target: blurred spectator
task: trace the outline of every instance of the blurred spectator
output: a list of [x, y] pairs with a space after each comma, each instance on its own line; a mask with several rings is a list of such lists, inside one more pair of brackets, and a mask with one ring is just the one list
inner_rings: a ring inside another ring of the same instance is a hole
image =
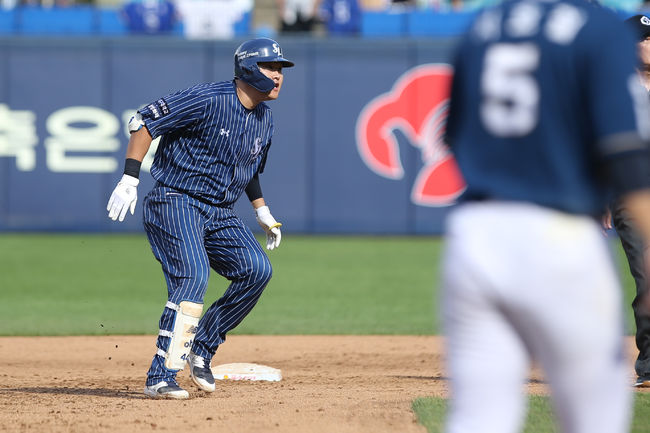
[[321, 0], [319, 11], [319, 16], [324, 23], [329, 35], [355, 35], [359, 33], [361, 26], [361, 8], [357, 0]]
[[414, 0], [392, 0], [390, 1], [391, 7], [391, 9], [399, 10], [404, 9], [410, 9], [415, 7], [416, 5], [416, 1]]
[[[378, 12], [387, 10], [390, 6], [391, 0], [359, 0], [360, 6], [363, 11]], [[427, 0], [421, 0], [424, 1], [429, 1]]]
[[434, 0], [432, 3], [434, 6], [437, 5], [437, 9], [442, 10], [455, 10], [457, 11], [465, 9], [472, 9], [484, 7], [498, 3], [495, 1], [491, 2], [486, 0]]
[[176, 3], [182, 17], [185, 37], [189, 39], [232, 39], [235, 35], [234, 25], [252, 11], [253, 5], [253, 0], [176, 0]]
[[320, 0], [276, 0], [280, 18], [280, 31], [284, 33], [293, 32], [311, 32], [316, 24], [317, 11], [319, 7]]
[[431, 9], [437, 11], [469, 11], [481, 9], [488, 7], [490, 7], [502, 2], [502, 0], [416, 0], [417, 7], [420, 9]]
[[91, 0], [2, 0], [2, 8], [8, 9], [21, 6], [32, 7], [52, 8], [53, 7], [71, 7], [77, 5], [81, 5], [92, 6]]
[[173, 3], [168, 0], [132, 0], [125, 4], [122, 10], [122, 14], [126, 22], [130, 32], [140, 34], [161, 34], [171, 32], [178, 21], [176, 9]]

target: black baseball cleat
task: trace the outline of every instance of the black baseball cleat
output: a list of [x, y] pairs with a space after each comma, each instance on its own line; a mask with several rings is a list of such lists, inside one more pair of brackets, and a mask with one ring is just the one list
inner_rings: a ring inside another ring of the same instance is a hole
[[634, 387], [650, 387], [650, 375], [645, 375], [643, 376], [638, 376], [636, 382], [635, 381]]
[[207, 392], [214, 392], [216, 388], [213, 374], [210, 367], [210, 361], [191, 352], [190, 353], [187, 358], [187, 360], [189, 367], [190, 376], [194, 383], [201, 389]]
[[183, 399], [189, 399], [189, 393], [174, 382], [163, 381], [151, 386], [145, 386], [144, 390], [144, 394], [150, 397], [155, 398]]

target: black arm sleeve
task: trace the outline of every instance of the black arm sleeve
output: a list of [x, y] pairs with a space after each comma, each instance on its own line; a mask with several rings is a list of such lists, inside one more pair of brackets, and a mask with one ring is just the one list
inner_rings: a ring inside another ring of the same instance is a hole
[[262, 161], [258, 170], [258, 173], [263, 173], [266, 163], [269, 150], [271, 146], [272, 142], [273, 141], [269, 141], [268, 145], [265, 149], [264, 153], [262, 156]]
[[258, 174], [255, 175], [251, 180], [245, 189], [246, 194], [250, 202], [263, 197]]
[[613, 192], [616, 198], [633, 191], [650, 187], [650, 150], [649, 143], [635, 134], [623, 134], [603, 140], [598, 143], [601, 153], [605, 155], [603, 163], [606, 177], [609, 185], [613, 186]]
[[650, 155], [645, 152], [631, 152], [624, 156], [613, 159], [607, 166], [608, 177], [611, 179], [611, 183], [614, 187], [614, 193], [616, 197], [620, 196], [633, 191], [646, 188], [650, 188], [650, 170], [647, 169], [650, 165]]

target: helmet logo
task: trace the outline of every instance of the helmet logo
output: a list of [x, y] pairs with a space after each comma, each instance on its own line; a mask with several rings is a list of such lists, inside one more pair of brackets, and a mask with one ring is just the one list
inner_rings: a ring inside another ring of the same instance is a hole
[[273, 47], [272, 52], [278, 55], [278, 56], [282, 56], [282, 53], [280, 48], [278, 44], [277, 43], [273, 43], [272, 46]]
[[253, 51], [251, 52], [247, 51], [243, 51], [237, 55], [239, 61], [241, 61], [247, 58], [257, 56], [259, 57], [260, 55], [259, 51]]

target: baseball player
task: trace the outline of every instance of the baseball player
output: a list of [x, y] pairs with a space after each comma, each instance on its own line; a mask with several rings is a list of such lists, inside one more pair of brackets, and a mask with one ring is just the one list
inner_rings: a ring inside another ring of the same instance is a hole
[[647, 95], [635, 75], [636, 56], [632, 34], [613, 13], [583, 0], [510, 0], [481, 12], [460, 44], [455, 61], [446, 137], [468, 186], [461, 203], [448, 214], [443, 269], [443, 315], [452, 398], [446, 426], [447, 433], [514, 433], [522, 428], [526, 406], [524, 385], [533, 359], [540, 364], [552, 391], [558, 424], [564, 433], [623, 433], [628, 429], [631, 402], [623, 350], [622, 296], [616, 269], [599, 223], [610, 189], [623, 199], [646, 244], [650, 238], [650, 158], [647, 140], [650, 120]]
[[[635, 386], [650, 386], [650, 314], [644, 304], [644, 298], [648, 290], [647, 279], [645, 278], [644, 243], [637, 233], [629, 214], [621, 201], [617, 200], [610, 206], [611, 214], [606, 217], [605, 228], [611, 229], [613, 225], [619, 237], [628, 261], [629, 268], [635, 282], [636, 296], [632, 304], [636, 327], [636, 344], [639, 351], [635, 365], [637, 376]], [[639, 78], [646, 91], [650, 91], [650, 19], [643, 15], [636, 15], [624, 21], [633, 29], [637, 37], [637, 45], [640, 64], [637, 70]]]
[[[157, 182], [144, 199], [144, 226], [154, 255], [161, 264], [167, 282], [168, 298], [159, 322], [158, 348], [148, 372], [144, 392], [148, 397], [186, 399], [190, 394], [177, 384], [176, 375], [188, 362], [191, 379], [202, 390], [212, 392], [216, 387], [209, 363], [219, 345], [225, 341], [227, 332], [236, 327], [253, 308], [271, 277], [272, 269], [268, 258], [251, 231], [233, 211], [233, 205], [245, 191], [255, 211], [257, 220], [266, 233], [266, 246], [270, 251], [279, 246], [281, 239], [280, 223], [272, 216], [262, 194], [258, 175], [263, 172], [273, 133], [272, 111], [264, 102], [278, 98], [283, 82], [283, 68], [295, 65], [284, 57], [279, 44], [272, 39], [258, 38], [243, 43], [234, 53], [235, 80], [200, 84], [165, 96], [139, 109], [129, 124], [131, 134], [126, 154], [124, 174], [110, 197], [107, 208], [110, 219], [122, 221], [129, 210], [133, 215], [137, 199], [140, 166], [153, 138], [161, 137], [150, 173]], [[211, 268], [231, 281], [223, 296], [208, 308], [202, 317], [203, 301]]]

